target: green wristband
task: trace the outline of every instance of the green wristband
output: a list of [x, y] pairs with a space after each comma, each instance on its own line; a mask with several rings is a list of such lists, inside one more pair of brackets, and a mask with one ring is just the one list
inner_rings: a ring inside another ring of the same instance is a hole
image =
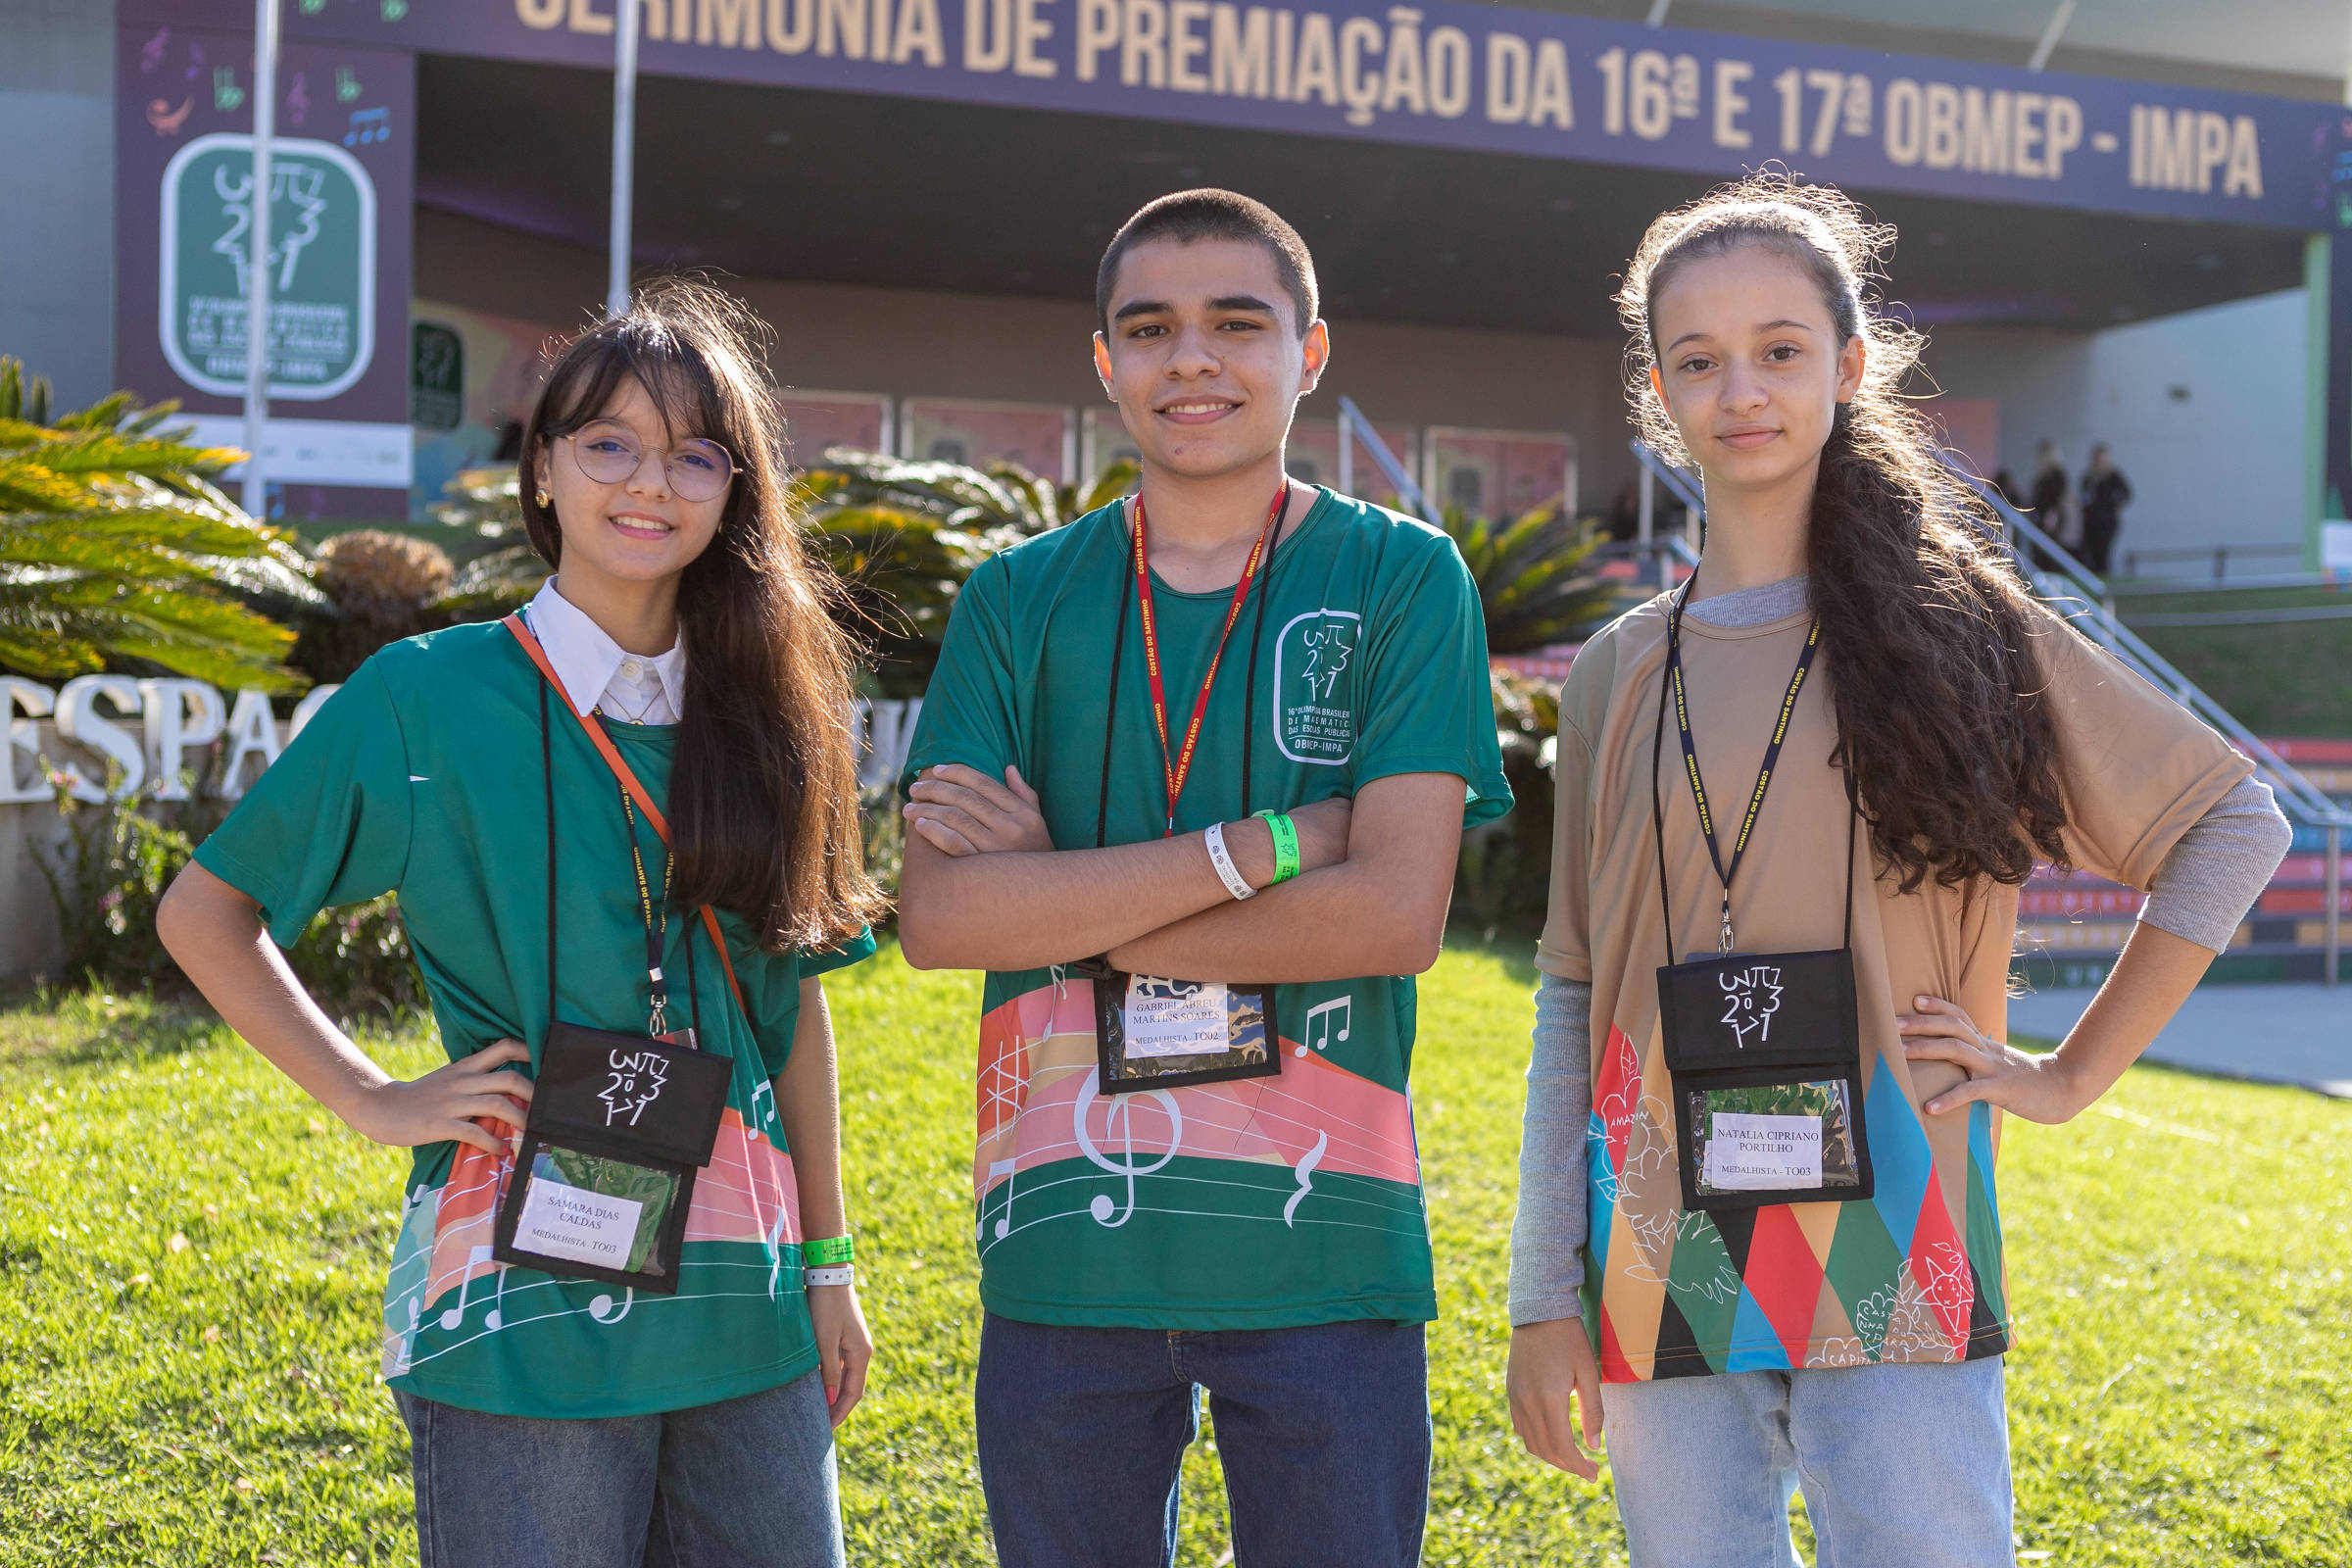
[[1296, 877], [1301, 870], [1298, 840], [1295, 826], [1289, 816], [1267, 808], [1253, 814], [1267, 821], [1271, 835], [1275, 858], [1275, 871], [1271, 885], [1276, 885]]
[[835, 1238], [807, 1240], [801, 1244], [802, 1259], [805, 1266], [833, 1266], [851, 1264], [855, 1259], [854, 1239], [847, 1235]]

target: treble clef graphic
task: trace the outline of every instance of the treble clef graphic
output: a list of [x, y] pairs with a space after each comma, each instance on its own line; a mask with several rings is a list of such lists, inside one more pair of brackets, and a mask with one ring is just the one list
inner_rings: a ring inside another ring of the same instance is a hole
[[[1088, 1111], [1099, 1097], [1094, 1074], [1084, 1074], [1074, 1106], [1073, 1136], [1085, 1157], [1098, 1168], [1126, 1178], [1127, 1198], [1123, 1211], [1109, 1194], [1097, 1194], [1088, 1209], [1097, 1223], [1111, 1229], [1124, 1224], [1135, 1210], [1135, 1178], [1156, 1172], [1170, 1163], [1182, 1144], [1182, 1114], [1173, 1096], [1162, 1089], [1116, 1097], [1106, 1113], [1105, 1140], [1112, 1134], [1111, 1121], [1115, 1118], [1124, 1141], [1124, 1161], [1114, 1161], [1101, 1152], [1087, 1129]], [[1147, 1165], [1136, 1163], [1132, 1119], [1134, 1101], [1144, 1095], [1158, 1102], [1170, 1120], [1169, 1146], [1156, 1159]]]

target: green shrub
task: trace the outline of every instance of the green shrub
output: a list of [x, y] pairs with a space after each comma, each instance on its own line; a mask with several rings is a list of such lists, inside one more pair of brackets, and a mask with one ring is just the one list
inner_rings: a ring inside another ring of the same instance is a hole
[[1546, 908], [1553, 821], [1552, 742], [1558, 719], [1556, 689], [1549, 683], [1495, 670], [1490, 679], [1505, 776], [1514, 794], [1515, 806], [1507, 816], [1467, 831], [1464, 835], [1455, 887], [1456, 918], [1489, 936], [1503, 932], [1527, 934], [1540, 928]]
[[[157, 802], [151, 789], [95, 805], [76, 801], [60, 789], [58, 800], [69, 828], [58, 863], [40, 865], [58, 910], [67, 974], [119, 991], [179, 990], [188, 983], [156, 935], [156, 913], [164, 895], [222, 813], [220, 805], [200, 799], [186, 803]], [[424, 1004], [423, 989], [395, 901], [390, 897], [317, 914], [286, 956], [290, 968], [322, 1009], [341, 1019], [409, 1013]]]

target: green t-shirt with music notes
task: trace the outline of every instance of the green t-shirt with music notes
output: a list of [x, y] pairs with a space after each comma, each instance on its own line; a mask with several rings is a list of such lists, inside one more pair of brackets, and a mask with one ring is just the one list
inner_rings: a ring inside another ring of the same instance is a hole
[[[1355, 1319], [1426, 1321], [1437, 1313], [1408, 1087], [1415, 1027], [1415, 983], [1397, 975], [1272, 988], [1280, 1073], [1107, 1096], [1100, 1094], [1092, 983], [1058, 969], [987, 975], [979, 1032], [975, 1227], [986, 1308], [1008, 1318], [1054, 1324], [1201, 1330], [1283, 1328]], [[1499, 817], [1512, 804], [1499, 760], [1480, 597], [1452, 541], [1428, 525], [1324, 491], [1274, 552], [1230, 636], [1178, 810], [1178, 831], [1355, 792], [1385, 775], [1443, 771], [1465, 780], [1464, 827]], [[1010, 549], [976, 571], [958, 599], [919, 721], [906, 771], [958, 762], [999, 777], [1013, 764], [1036, 789], [1056, 847], [1092, 847], [1100, 804], [1109, 845], [1157, 839], [1165, 825], [1166, 795], [1122, 510], [1114, 505]], [[1225, 621], [1233, 593], [1181, 593], [1153, 583], [1171, 729], [1181, 732]]]
[[[715, 1153], [696, 1181], [673, 1297], [555, 1276], [491, 1260], [492, 1218], [511, 1161], [448, 1143], [416, 1149], [384, 1301], [383, 1375], [396, 1390], [468, 1409], [539, 1417], [608, 1417], [689, 1407], [764, 1391], [818, 1364], [801, 1281], [797, 1185], [772, 1088], [793, 1044], [802, 979], [871, 955], [870, 935], [834, 954], [762, 955], [743, 921], [719, 915], [745, 1004], [738, 1007], [702, 923], [669, 911], [664, 961], [672, 1027], [696, 1026], [701, 1046], [734, 1062]], [[453, 1061], [509, 1036], [536, 1045], [548, 1026], [548, 836], [536, 670], [508, 631], [494, 623], [455, 627], [385, 647], [325, 702], [195, 856], [207, 869], [259, 901], [272, 937], [290, 946], [318, 911], [395, 892], [446, 1053]], [[556, 1015], [567, 1022], [632, 1033], [646, 1025], [645, 934], [618, 784], [560, 698], [550, 698], [559, 901]], [[657, 803], [664, 799], [674, 734], [669, 727], [608, 723], [617, 749]], [[638, 820], [649, 870], [660, 877], [661, 845]]]

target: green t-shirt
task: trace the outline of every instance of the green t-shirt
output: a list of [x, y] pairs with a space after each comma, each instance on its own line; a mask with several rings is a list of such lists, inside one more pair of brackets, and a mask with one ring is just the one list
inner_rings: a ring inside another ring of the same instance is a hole
[[[1395, 975], [1275, 988], [1280, 1075], [1105, 1097], [1098, 1095], [1091, 983], [1056, 969], [987, 975], [980, 1024], [975, 1201], [984, 1304], [999, 1315], [1040, 1323], [1206, 1330], [1293, 1327], [1351, 1319], [1429, 1320], [1436, 1302], [1407, 1084], [1414, 1030], [1415, 983]], [[1465, 826], [1501, 815], [1511, 804], [1498, 754], [1479, 596], [1450, 539], [1426, 525], [1325, 491], [1277, 550], [1231, 635], [1178, 813], [1178, 831], [1357, 791], [1374, 778], [1409, 772], [1449, 772], [1466, 780]], [[997, 776], [1014, 764], [1038, 791], [1056, 846], [1092, 847], [1108, 745], [1105, 844], [1151, 841], [1165, 828], [1165, 790], [1122, 513], [1113, 505], [1005, 552], [975, 572], [958, 599], [920, 718], [906, 772], [956, 761]], [[1230, 589], [1189, 595], [1153, 584], [1172, 731], [1185, 724], [1231, 601]], [[1122, 595], [1128, 602], [1114, 720], [1107, 710]]]
[[[775, 1111], [773, 1082], [792, 1047], [802, 979], [871, 955], [869, 935], [835, 953], [765, 956], [743, 920], [719, 915], [746, 1006], [738, 1008], [701, 922], [670, 911], [664, 964], [673, 1029], [698, 1020], [702, 1047], [735, 1063], [716, 1152], [696, 1181], [674, 1297], [655, 1296], [491, 1262], [491, 1220], [507, 1162], [448, 1142], [417, 1148], [384, 1302], [384, 1376], [397, 1390], [466, 1408], [526, 1416], [602, 1417], [689, 1407], [761, 1391], [805, 1374], [818, 1360], [800, 1280], [798, 1188]], [[290, 946], [318, 910], [395, 891], [448, 1056], [457, 1060], [508, 1036], [538, 1046], [548, 1025], [547, 825], [536, 669], [503, 626], [479, 623], [387, 646], [325, 704], [196, 854], [200, 864], [260, 902], [272, 937]], [[646, 1026], [645, 937], [618, 785], [563, 701], [550, 695], [560, 915], [556, 1011], [564, 1021], [631, 1033]], [[657, 804], [664, 799], [673, 741], [671, 728], [607, 723], [616, 746]], [[659, 876], [659, 844], [639, 820], [650, 874]]]

